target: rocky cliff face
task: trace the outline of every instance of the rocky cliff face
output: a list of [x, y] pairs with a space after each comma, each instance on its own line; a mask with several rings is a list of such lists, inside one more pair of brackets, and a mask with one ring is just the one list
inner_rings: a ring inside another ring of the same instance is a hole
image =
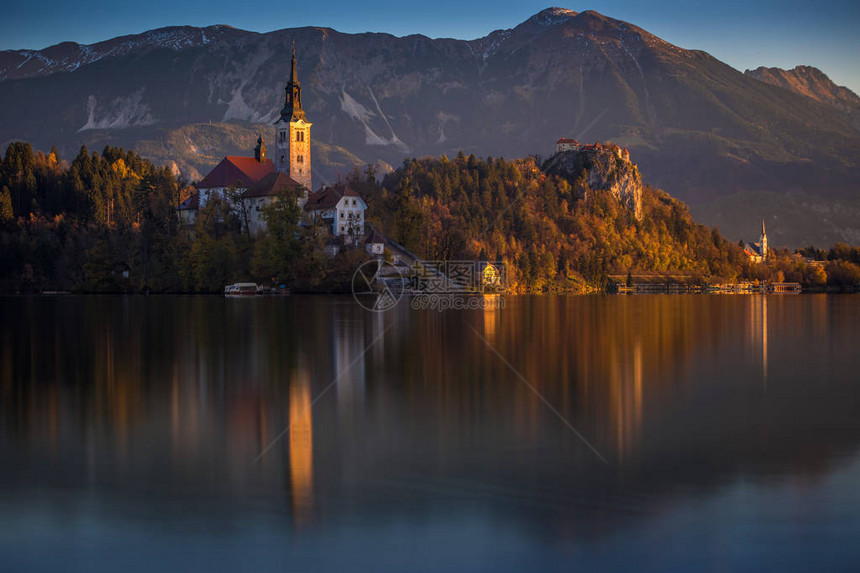
[[[579, 150], [563, 151], [555, 154], [544, 163], [543, 168], [544, 172], [561, 176], [568, 180], [580, 193], [582, 198], [587, 201], [591, 191], [607, 191], [620, 203], [633, 212], [637, 220], [642, 218], [642, 178], [637, 166], [624, 156], [619, 148], [606, 146], [597, 147], [585, 146]], [[577, 180], [585, 174], [584, 187], [581, 180], [577, 185]]]

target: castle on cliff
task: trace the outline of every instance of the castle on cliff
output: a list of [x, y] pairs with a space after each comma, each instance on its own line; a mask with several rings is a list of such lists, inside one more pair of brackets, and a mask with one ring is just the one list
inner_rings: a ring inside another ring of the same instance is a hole
[[571, 151], [595, 151], [607, 150], [613, 153], [620, 159], [628, 161], [631, 159], [628, 148], [621, 148], [617, 145], [611, 143], [607, 144], [603, 144], [599, 142], [592, 144], [582, 144], [573, 139], [562, 137], [556, 143], [556, 153]]
[[580, 198], [586, 201], [590, 201], [590, 193], [594, 191], [605, 191], [609, 193], [626, 208], [633, 212], [637, 220], [642, 218], [642, 198], [643, 188], [641, 176], [636, 165], [631, 162], [630, 153], [627, 149], [611, 143], [580, 144], [577, 140], [562, 137], [556, 143], [554, 155], [544, 162], [542, 167], [545, 172], [562, 176], [574, 184], [584, 172], [586, 187], [577, 187]]

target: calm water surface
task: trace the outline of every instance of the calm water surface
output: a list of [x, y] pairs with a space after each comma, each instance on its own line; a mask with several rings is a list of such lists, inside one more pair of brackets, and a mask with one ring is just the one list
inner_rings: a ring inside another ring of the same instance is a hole
[[411, 310], [405, 302], [385, 314], [369, 313], [349, 298], [85, 297], [0, 298], [0, 571], [15, 571], [799, 571], [858, 571], [860, 561], [860, 296], [658, 296], [635, 297], [508, 297], [502, 309], [439, 312]]

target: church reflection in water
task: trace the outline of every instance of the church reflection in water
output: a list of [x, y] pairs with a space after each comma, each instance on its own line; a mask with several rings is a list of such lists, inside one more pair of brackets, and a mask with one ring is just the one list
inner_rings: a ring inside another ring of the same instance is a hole
[[311, 389], [310, 377], [306, 370], [297, 370], [291, 379], [289, 393], [289, 469], [294, 519], [300, 523], [310, 519], [313, 503], [313, 425]]
[[827, 299], [806, 298], [657, 296], [653, 297], [513, 297], [480, 310], [459, 312], [416, 311], [405, 304], [388, 313], [373, 313], [339, 299], [311, 297], [286, 300], [157, 299], [69, 299], [61, 321], [56, 308], [21, 305], [17, 323], [56, 324], [24, 338], [4, 323], [0, 337], [1, 453], [26, 452], [18, 461], [22, 474], [55, 468], [70, 481], [94, 485], [110, 480], [130, 489], [151, 481], [182, 492], [197, 487], [213, 495], [282, 495], [296, 525], [313, 522], [327, 491], [360, 496], [367, 484], [405, 477], [441, 475], [492, 480], [506, 472], [514, 474], [557, 467], [543, 461], [544, 452], [570, 457], [587, 467], [595, 459], [514, 372], [514, 368], [615, 466], [634, 466], [662, 434], [670, 444], [684, 434], [666, 423], [674, 417], [694, 425], [685, 402], [724, 360], [738, 360], [737, 373], [759, 373], [765, 385], [783, 360], [773, 358], [791, 337], [768, 337], [792, 324], [794, 335], [826, 340], [840, 323], [830, 315]]
[[748, 314], [748, 328], [747, 337], [749, 341], [749, 346], [756, 359], [760, 362], [761, 368], [761, 379], [763, 388], [767, 386], [768, 368], [768, 295], [747, 295], [749, 307]]

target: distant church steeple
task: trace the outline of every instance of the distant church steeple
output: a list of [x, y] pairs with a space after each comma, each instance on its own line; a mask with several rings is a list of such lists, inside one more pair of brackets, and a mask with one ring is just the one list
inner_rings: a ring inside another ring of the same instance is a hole
[[[308, 122], [303, 108], [301, 86], [297, 76], [297, 63], [295, 45], [293, 41], [292, 50], [290, 77], [285, 89], [285, 96], [284, 105], [276, 122], [277, 138], [276, 136], [277, 155], [274, 162], [277, 170], [287, 175], [310, 191], [312, 189], [311, 166], [310, 128], [312, 123]], [[303, 205], [306, 199], [306, 195], [299, 201]]]
[[762, 218], [762, 232], [759, 243], [760, 243], [761, 255], [764, 260], [767, 256], [767, 251], [768, 249], [764, 218]]

